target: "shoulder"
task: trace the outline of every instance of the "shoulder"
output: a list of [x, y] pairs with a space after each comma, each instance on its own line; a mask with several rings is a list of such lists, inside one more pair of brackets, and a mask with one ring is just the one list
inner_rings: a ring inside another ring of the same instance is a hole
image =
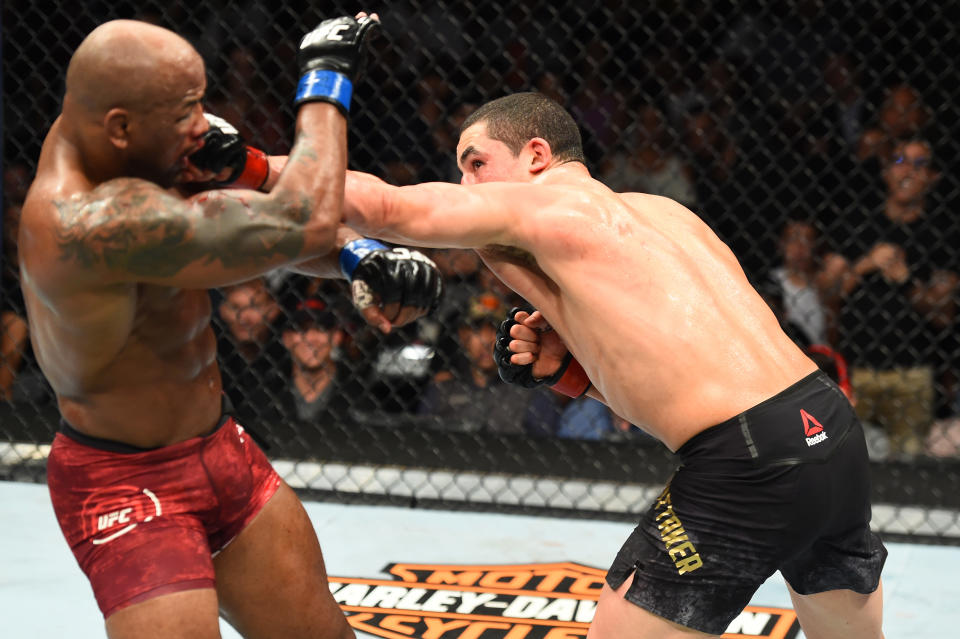
[[109, 180], [89, 190], [52, 189], [38, 192], [29, 202], [29, 210], [24, 219], [27, 228], [21, 248], [28, 266], [38, 277], [45, 273], [50, 284], [83, 281], [100, 282], [104, 266], [112, 264], [145, 238], [173, 238], [185, 236], [190, 231], [190, 222], [182, 213], [181, 199], [168, 193], [152, 182], [130, 178]]
[[120, 178], [105, 182], [88, 191], [74, 192], [59, 190], [40, 196], [34, 203], [33, 220], [42, 220], [55, 232], [59, 244], [108, 239], [102, 232], [114, 229], [121, 230], [132, 218], [141, 221], [168, 216], [173, 202], [182, 200], [168, 193], [152, 182], [133, 178]]

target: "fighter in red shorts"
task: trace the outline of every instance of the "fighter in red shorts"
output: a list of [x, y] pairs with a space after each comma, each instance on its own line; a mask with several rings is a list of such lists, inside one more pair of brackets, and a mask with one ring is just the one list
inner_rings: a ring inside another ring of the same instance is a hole
[[[319, 276], [339, 276], [338, 257], [369, 322], [385, 328], [418, 318], [439, 295], [439, 273], [423, 255], [392, 250], [339, 226], [346, 166], [346, 120], [354, 73], [362, 56], [365, 36], [378, 20], [362, 15], [326, 21], [302, 40], [298, 56], [302, 79], [296, 97], [298, 134], [289, 159], [276, 161], [246, 150], [223, 164], [242, 190], [213, 190], [188, 198], [173, 188], [204, 173], [189, 162], [210, 130], [200, 105], [207, 87], [203, 61], [184, 39], [164, 29], [140, 22], [116, 21], [99, 26], [79, 46], [69, 64], [62, 112], [45, 138], [35, 179], [24, 205], [19, 238], [23, 290], [36, 357], [57, 395], [64, 426], [53, 443], [48, 465], [50, 492], [63, 532], [94, 589], [110, 637], [218, 638], [220, 613], [246, 637], [350, 637], [352, 632], [330, 594], [318, 540], [301, 504], [243, 430], [223, 411], [208, 288], [247, 280], [283, 265]], [[207, 156], [224, 154], [210, 138]]]

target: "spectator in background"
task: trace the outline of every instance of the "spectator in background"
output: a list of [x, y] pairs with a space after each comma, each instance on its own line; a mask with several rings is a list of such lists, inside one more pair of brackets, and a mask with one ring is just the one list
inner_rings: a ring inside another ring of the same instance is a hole
[[888, 87], [875, 124], [863, 132], [857, 147], [857, 155], [861, 161], [876, 159], [883, 163], [889, 158], [895, 146], [901, 142], [921, 135], [930, 119], [930, 111], [917, 90], [908, 84], [902, 83]]
[[474, 251], [461, 249], [433, 249], [429, 255], [434, 261], [442, 276], [444, 284], [444, 295], [436, 312], [421, 319], [419, 325], [425, 340], [435, 346], [437, 355], [434, 365], [434, 372], [456, 368], [452, 363], [463, 355], [456, 334], [456, 328], [459, 324], [459, 314], [469, 307], [469, 300], [484, 291], [480, 276], [481, 271], [485, 269], [479, 257]]
[[255, 423], [264, 421], [261, 411], [265, 408], [251, 399], [262, 391], [274, 394], [286, 387], [287, 382], [280, 364], [285, 360], [286, 352], [279, 338], [282, 316], [281, 307], [263, 277], [222, 289], [223, 299], [217, 309], [223, 327], [218, 336], [218, 356], [225, 392], [235, 409], [235, 414], [242, 423]]
[[25, 165], [21, 163], [12, 163], [5, 167], [3, 173], [3, 196], [6, 202], [15, 205], [21, 205], [24, 201], [32, 179], [32, 174], [29, 168]]
[[683, 142], [688, 152], [698, 189], [705, 191], [707, 197], [700, 197], [698, 192], [698, 200], [706, 200], [719, 191], [731, 176], [738, 160], [739, 152], [734, 139], [726, 129], [725, 120], [720, 114], [723, 110], [715, 111], [708, 106], [691, 113], [684, 121], [683, 130]]
[[825, 94], [824, 105], [831, 132], [845, 152], [852, 154], [857, 148], [862, 134], [866, 115], [866, 101], [861, 81], [860, 71], [849, 53], [833, 51], [827, 54], [822, 65], [821, 70]]
[[[729, 130], [731, 124], [743, 120], [739, 112], [724, 118], [721, 114], [729, 112], [729, 106], [709, 105], [687, 116], [681, 130], [684, 159], [692, 171], [696, 192], [697, 214], [734, 252], [751, 281], [769, 268], [772, 250], [756, 240], [769, 233], [770, 219], [756, 204], [757, 189], [762, 189], [757, 173]], [[760, 196], [769, 199], [769, 193], [764, 190]]]
[[612, 190], [620, 192], [641, 192], [668, 197], [688, 207], [696, 206], [696, 196], [691, 169], [672, 151], [673, 143], [662, 112], [655, 105], [645, 104], [638, 109], [631, 125], [627, 128], [624, 137], [626, 143], [608, 157], [601, 171], [601, 180]]
[[419, 415], [436, 417], [432, 424], [437, 429], [471, 432], [490, 432], [502, 434], [525, 434], [530, 428], [542, 433], [542, 426], [528, 415], [532, 394], [529, 390], [502, 382], [492, 353], [498, 326], [507, 311], [503, 301], [494, 295], [486, 293], [471, 297], [457, 321], [457, 335], [464, 356], [462, 368], [451, 375], [437, 376], [426, 388], [418, 410]]
[[953, 325], [957, 285], [955, 240], [947, 231], [954, 227], [952, 217], [940, 207], [933, 206], [928, 196], [941, 175], [933, 166], [932, 145], [920, 138], [897, 143], [882, 173], [887, 193], [882, 210], [848, 218], [844, 242], [850, 261], [841, 281], [842, 302], [839, 347], [853, 359], [852, 384], [858, 398], [857, 411], [863, 421], [874, 421], [889, 433], [891, 455], [910, 457], [923, 451], [923, 442], [933, 418], [935, 347], [939, 332]]
[[645, 440], [651, 443], [656, 441], [646, 433], [613, 413], [605, 404], [587, 396], [572, 398], [556, 392], [546, 393], [536, 391], [530, 399], [525, 426], [527, 433], [534, 436], [546, 436], [567, 439], [594, 440]]
[[417, 97], [416, 110], [412, 121], [395, 134], [410, 143], [402, 143], [397, 149], [406, 156], [402, 158], [418, 169], [409, 179], [398, 179], [390, 183], [397, 185], [410, 184], [419, 181], [446, 181], [451, 173], [450, 156], [456, 147], [456, 136], [450, 129], [448, 118], [453, 91], [448, 79], [440, 73], [430, 71], [423, 74], [417, 81]]
[[[291, 320], [282, 332], [282, 342], [290, 357], [287, 392], [284, 398], [292, 401], [292, 406], [288, 405], [285, 413], [297, 421], [306, 422], [316, 421], [322, 417], [330, 419], [332, 410], [342, 414], [347, 399], [344, 393], [337, 391], [337, 366], [332, 355], [343, 339], [335, 316], [327, 310], [325, 301], [318, 298], [311, 298], [298, 303]], [[340, 406], [334, 406], [335, 400], [343, 400]]]
[[790, 220], [784, 225], [779, 242], [780, 265], [772, 269], [768, 275], [769, 289], [760, 286], [761, 292], [773, 291], [781, 304], [782, 319], [792, 327], [788, 334], [799, 332], [801, 345], [830, 343], [828, 336], [828, 323], [829, 315], [821, 296], [821, 268], [819, 256], [819, 239], [817, 230], [811, 223], [800, 220]]
[[327, 299], [317, 296], [295, 302], [285, 313], [287, 320], [281, 324], [284, 356], [277, 366], [284, 384], [274, 387], [260, 386], [247, 399], [261, 410], [262, 423], [269, 425], [270, 442], [281, 454], [311, 457], [324, 450], [331, 434], [349, 429], [357, 423], [354, 412], [370, 409], [369, 395], [363, 384], [363, 378], [355, 374], [349, 362], [344, 362], [341, 350], [344, 334], [341, 323]]
[[[15, 382], [28, 348], [28, 331], [22, 294], [19, 286], [18, 267], [17, 237], [21, 207], [20, 203], [9, 202], [4, 205], [2, 220], [2, 232], [3, 242], [0, 253], [0, 314], [0, 401], [9, 401], [13, 399]], [[8, 190], [5, 195], [11, 194]]]
[[33, 356], [22, 292], [20, 287], [18, 237], [22, 205], [34, 174], [23, 163], [11, 163], [3, 170], [3, 187], [4, 205], [0, 221], [2, 240], [0, 247], [0, 401], [27, 402], [35, 405], [52, 401], [53, 395]]

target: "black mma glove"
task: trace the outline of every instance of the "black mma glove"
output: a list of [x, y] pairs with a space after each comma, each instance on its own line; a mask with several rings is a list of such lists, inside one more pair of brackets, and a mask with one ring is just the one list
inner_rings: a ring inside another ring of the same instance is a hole
[[582, 397], [589, 389], [591, 383], [585, 372], [569, 350], [557, 370], [550, 376], [543, 378], [535, 378], [532, 373], [533, 364], [518, 365], [511, 362], [510, 358], [514, 354], [509, 348], [511, 328], [518, 323], [514, 316], [521, 311], [531, 313], [534, 309], [515, 307], [508, 312], [507, 317], [498, 327], [493, 356], [498, 368], [499, 376], [504, 382], [530, 388], [546, 385], [559, 392], [575, 398]]
[[199, 168], [218, 174], [228, 167], [232, 171], [228, 178], [216, 185], [237, 188], [258, 189], [265, 184], [269, 175], [269, 165], [266, 154], [258, 149], [246, 145], [238, 130], [225, 120], [209, 113], [203, 113], [209, 124], [209, 130], [203, 136], [204, 143], [203, 147], [190, 156], [190, 161]]
[[401, 247], [390, 248], [374, 240], [362, 238], [350, 242], [341, 249], [339, 258], [342, 271], [350, 282], [355, 305], [361, 309], [379, 302], [381, 306], [396, 302], [402, 307], [410, 307], [429, 312], [438, 306], [443, 291], [441, 275], [434, 262], [418, 251]]
[[311, 101], [324, 101], [334, 104], [346, 117], [349, 111], [353, 83], [362, 68], [365, 56], [364, 43], [367, 38], [379, 25], [379, 19], [368, 17], [357, 19], [347, 16], [324, 21], [301, 40], [297, 56], [301, 77], [294, 102], [295, 106]]

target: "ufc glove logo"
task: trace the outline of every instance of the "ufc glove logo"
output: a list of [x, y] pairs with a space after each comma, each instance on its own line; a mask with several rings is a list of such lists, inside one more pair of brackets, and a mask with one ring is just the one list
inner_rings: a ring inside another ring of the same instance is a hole
[[346, 24], [329, 23], [331, 24], [322, 24], [316, 29], [309, 33], [303, 40], [300, 47], [302, 49], [306, 48], [324, 41], [342, 41], [343, 37], [339, 33], [350, 29], [352, 25]]

